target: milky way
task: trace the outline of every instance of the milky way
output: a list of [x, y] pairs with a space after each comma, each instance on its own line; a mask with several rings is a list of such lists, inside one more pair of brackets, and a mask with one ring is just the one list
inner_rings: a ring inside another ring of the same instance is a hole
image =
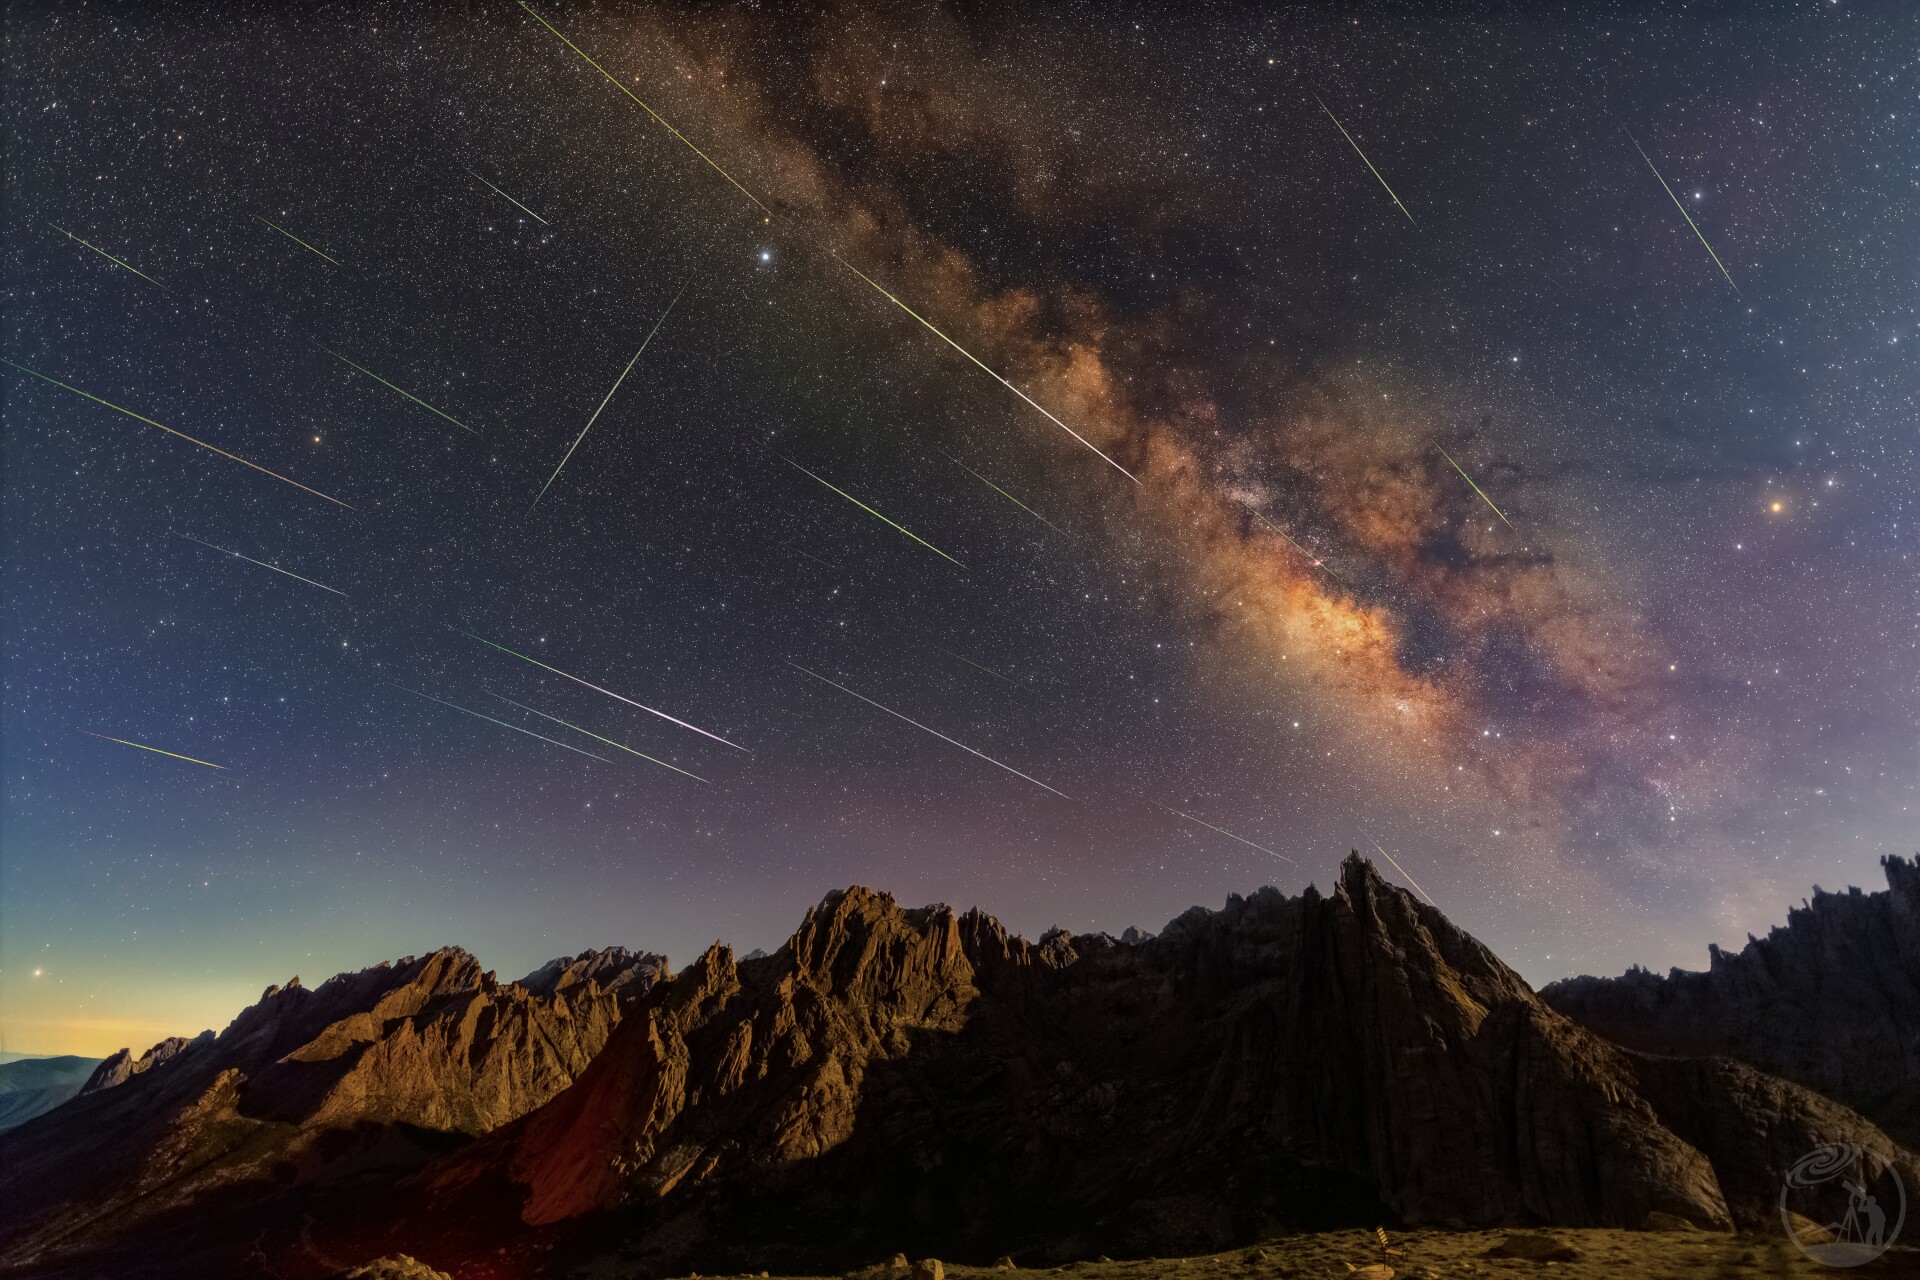
[[[6, 403], [6, 785], [0, 951], [7, 1048], [100, 1051], [214, 1023], [263, 985], [459, 942], [512, 977], [552, 955], [615, 942], [688, 956], [714, 936], [771, 947], [825, 890], [855, 882], [992, 910], [1023, 931], [1144, 926], [1271, 881], [1292, 893], [1373, 844], [1528, 977], [1687, 962], [1774, 922], [1815, 883], [1876, 882], [1875, 858], [1914, 848], [1913, 424], [1915, 113], [1896, 83], [1913, 18], [1845, 4], [1707, 18], [1522, 12], [1037, 10], [590, 9], [555, 3], [464, 8], [44, 8], [9, 27], [5, 350]], [[247, 461], [250, 471], [48, 383], [50, 377]]]

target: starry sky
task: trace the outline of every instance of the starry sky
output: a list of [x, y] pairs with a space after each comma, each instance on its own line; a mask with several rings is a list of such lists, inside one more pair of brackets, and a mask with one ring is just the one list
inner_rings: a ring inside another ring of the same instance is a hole
[[1019, 931], [1143, 928], [1270, 882], [1295, 893], [1360, 848], [1533, 979], [1685, 963], [1778, 922], [1814, 885], [1879, 884], [1878, 857], [1915, 849], [1916, 170], [1912, 8], [1850, 1], [1746, 6], [582, 5], [26, 5], [10, 9], [6, 55], [4, 813], [0, 845], [0, 1037], [9, 1051], [98, 1053], [223, 1024], [264, 986], [459, 943], [511, 978], [552, 956], [617, 943], [689, 959], [716, 937], [771, 949], [825, 891], [854, 882], [994, 912]]

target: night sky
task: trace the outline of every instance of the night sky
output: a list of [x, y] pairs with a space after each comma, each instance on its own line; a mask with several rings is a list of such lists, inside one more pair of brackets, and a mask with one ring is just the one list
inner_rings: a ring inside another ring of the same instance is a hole
[[[585, 6], [518, 6], [15, 5], [6, 45], [4, 862], [0, 862], [0, 1032], [9, 1051], [96, 1053], [220, 1025], [261, 990], [455, 942], [512, 978], [554, 955], [619, 943], [689, 960], [712, 939], [773, 948], [825, 891], [852, 883], [993, 911], [1018, 931], [1143, 928], [1270, 882], [1294, 893], [1377, 841], [1437, 904], [1531, 979], [1686, 963], [1778, 922], [1814, 885], [1879, 884], [1878, 858], [1915, 844], [1916, 45], [1920, 16], [1907, 5], [1540, 7]], [[236, 456], [228, 458], [43, 379], [54, 379]]]

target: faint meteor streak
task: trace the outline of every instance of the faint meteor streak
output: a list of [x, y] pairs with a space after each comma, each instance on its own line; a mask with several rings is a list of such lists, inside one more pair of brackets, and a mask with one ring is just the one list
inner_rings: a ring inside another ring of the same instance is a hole
[[1312, 95], [1362, 160], [1410, 222], [1417, 227], [1417, 223], [1384, 178], [1365, 155], [1356, 142], [1316, 93]]
[[834, 252], [830, 251], [833, 257], [851, 272], [962, 355], [1080, 443], [1136, 484], [1140, 483], [1135, 476], [1004, 377], [984, 363], [896, 296]]
[[953, 651], [939, 647], [939, 651], [969, 666], [1010, 684], [1015, 683], [1011, 679], [994, 670]]
[[351, 505], [205, 442], [106, 400], [36, 371], [4, 357], [0, 357], [0, 362], [47, 382], [152, 426], [297, 488], [349, 510], [355, 510]]
[[692, 151], [771, 218], [772, 211], [729, 173], [610, 73], [581, 49], [523, 0], [519, 0], [520, 6], [596, 70], [623, 92], [657, 122]]
[[543, 225], [550, 225], [546, 220], [532, 210], [497, 186], [469, 166], [468, 171], [471, 175], [497, 194]]
[[525, 729], [433, 696], [396, 683], [395, 687], [425, 699], [539, 740], [611, 765], [613, 762], [594, 754]]
[[942, 450], [943, 455], [1000, 495], [1051, 529], [1058, 530], [1053, 524], [1019, 499], [955, 456]]
[[493, 692], [494, 697], [514, 707], [561, 725], [603, 743], [703, 783], [708, 783], [706, 779], [586, 729]]
[[342, 266], [337, 260], [262, 216], [255, 214], [256, 218], [280, 234], [309, 251], [321, 257], [337, 267]]
[[962, 563], [896, 522], [787, 457], [780, 455], [783, 460], [829, 489], [922, 545], [963, 568]]
[[1431, 905], [1438, 906], [1432, 898], [1378, 842], [1369, 836], [1369, 840], [1381, 854]]
[[1223, 835], [1242, 844], [1297, 866], [1297, 862], [1286, 856], [1191, 815], [1156, 801], [1151, 801], [1156, 805], [1177, 816]]
[[48, 221], [47, 225], [64, 235], [106, 259], [164, 290], [166, 286], [111, 254], [57, 225]]
[[740, 751], [748, 750], [721, 737], [668, 714], [619, 694], [472, 633], [450, 626], [449, 629], [483, 644], [601, 693]]
[[84, 729], [80, 732], [111, 742], [132, 747], [222, 771], [227, 771], [225, 766], [138, 743], [113, 737]]
[[1511, 524], [1500, 510], [1451, 456], [1445, 449], [1436, 442], [1436, 447], [1453, 467], [1503, 522], [1511, 529]]
[[1238, 501], [1263, 525], [1281, 537], [1289, 544], [1308, 558], [1314, 566], [1322, 569], [1336, 580], [1345, 585], [1345, 580], [1327, 566], [1321, 558], [1297, 542], [1253, 506], [1243, 500]]
[[588, 421], [537, 496], [530, 512], [535, 508], [562, 471], [578, 446], [632, 369], [683, 294], [684, 287], [675, 297], [653, 326], [641, 345]]
[[326, 352], [362, 373], [401, 395], [405, 398], [469, 432], [477, 435], [481, 433], [430, 404], [334, 351], [323, 347]]
[[992, 764], [1064, 799], [1071, 799], [1063, 793], [995, 759], [883, 705], [845, 686], [789, 660], [789, 665], [886, 713]]
[[1629, 139], [1640, 153], [1686, 221], [1738, 296], [1739, 291], [1731, 276], [1682, 203], [1636, 140], [1628, 133]]
[[174, 531], [176, 536], [245, 561], [249, 563], [275, 571], [296, 580], [346, 598], [346, 593], [291, 572], [272, 564], [254, 559], [243, 554], [195, 537]]

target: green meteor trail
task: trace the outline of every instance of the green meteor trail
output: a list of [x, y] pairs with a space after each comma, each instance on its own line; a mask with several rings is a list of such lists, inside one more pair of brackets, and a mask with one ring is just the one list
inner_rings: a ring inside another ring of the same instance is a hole
[[413, 402], [459, 427], [473, 434], [481, 434], [476, 430], [358, 364], [327, 348], [321, 348], [331, 355]]
[[507, 698], [496, 693], [490, 695], [517, 708], [566, 727], [598, 741], [700, 782], [707, 783], [706, 779], [610, 739], [559, 718]]
[[111, 742], [132, 747], [222, 771], [227, 767], [195, 758], [134, 742], [117, 738], [84, 729], [80, 732]]
[[537, 496], [531, 510], [537, 507], [539, 502], [557, 478], [579, 445], [627, 376], [684, 293], [684, 287], [675, 297], [653, 326], [641, 345], [572, 444]]
[[256, 214], [256, 218], [280, 234], [309, 251], [321, 257], [337, 267], [342, 266], [337, 260], [267, 219]]
[[1414, 226], [1418, 227], [1411, 214], [1386, 182], [1384, 178], [1365, 155], [1356, 142], [1334, 115], [1317, 93], [1313, 93], [1315, 100], [1329, 117], [1389, 195], [1392, 200]]
[[1640, 153], [1664, 189], [1685, 219], [1737, 295], [1739, 291], [1727, 270], [1684, 206], [1639, 144], [1628, 134], [1629, 139]]
[[721, 737], [668, 714], [609, 690], [479, 636], [450, 626], [449, 629], [483, 644], [601, 693], [740, 751], [748, 750]]
[[546, 220], [473, 169], [469, 166], [468, 172], [490, 189], [530, 216], [544, 225], [550, 225]]
[[1307, 557], [1314, 566], [1322, 569], [1336, 580], [1345, 585], [1345, 581], [1318, 557], [1297, 542], [1249, 503], [1240, 500], [1243, 507], [1266, 527], [1281, 537], [1290, 545]]
[[232, 550], [211, 543], [195, 537], [174, 531], [176, 536], [261, 567], [266, 568], [304, 583], [346, 598], [346, 593], [291, 572], [272, 564], [254, 559]]
[[156, 280], [95, 245], [49, 221], [47, 225], [102, 257], [163, 289], [167, 288]]
[[590, 65], [624, 93], [658, 123], [699, 157], [771, 218], [773, 212], [730, 174], [637, 96], [625, 85], [594, 60], [523, 0], [519, 0], [520, 6]]
[[1282, 860], [1298, 865], [1293, 859], [1237, 835], [1191, 815], [1156, 801], [1150, 801], [1157, 806], [1181, 818], [1223, 835], [1242, 844]]
[[1064, 799], [1071, 799], [1053, 788], [993, 758], [912, 719], [796, 663], [789, 661], [789, 665], [886, 713], [992, 764]]
[[1436, 442], [1436, 447], [1453, 467], [1503, 522], [1511, 529], [1511, 524], [1500, 510], [1463, 469], [1452, 458], [1443, 447]]
[[1005, 682], [1011, 684], [1016, 683], [1009, 678], [994, 670], [953, 651], [936, 646], [943, 653], [967, 665]]
[[1431, 897], [1378, 842], [1369, 836], [1369, 840], [1381, 854], [1431, 905], [1438, 906]]
[[339, 500], [191, 436], [113, 403], [5, 358], [0, 358], [0, 362], [47, 382], [152, 426], [297, 488], [350, 510], [355, 508]]
[[779, 455], [783, 460], [829, 489], [922, 545], [963, 568], [963, 564], [896, 522], [783, 455]]
[[836, 252], [831, 255], [851, 272], [962, 355], [1080, 443], [1136, 484], [1140, 483], [1135, 476], [997, 372], [985, 364], [937, 327], [871, 278], [849, 263]]
[[1019, 499], [956, 457], [943, 451], [943, 455], [1000, 495], [1051, 529], [1058, 530], [1052, 523], [1029, 507]]
[[614, 763], [602, 757], [511, 724], [419, 691], [408, 688], [395, 682], [395, 687], [425, 699], [550, 744], [604, 763]]

